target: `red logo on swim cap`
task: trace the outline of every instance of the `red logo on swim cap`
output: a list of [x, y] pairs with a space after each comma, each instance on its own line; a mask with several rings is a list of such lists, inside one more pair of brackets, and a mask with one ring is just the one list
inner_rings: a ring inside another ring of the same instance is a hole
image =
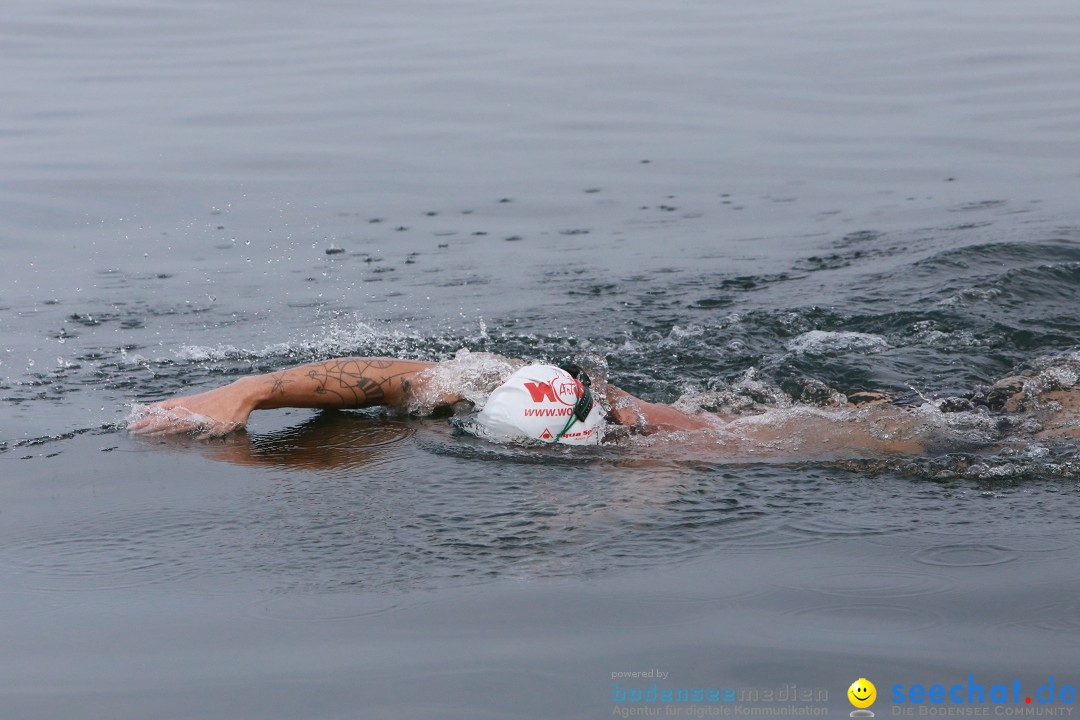
[[523, 382], [524, 387], [529, 391], [532, 402], [557, 401], [572, 408], [583, 394], [583, 387], [579, 381], [571, 377], [562, 377], [558, 375], [549, 382]]
[[573, 407], [577, 401], [583, 394], [583, 386], [578, 380], [571, 377], [564, 378], [557, 376], [550, 383], [558, 401], [565, 405]]

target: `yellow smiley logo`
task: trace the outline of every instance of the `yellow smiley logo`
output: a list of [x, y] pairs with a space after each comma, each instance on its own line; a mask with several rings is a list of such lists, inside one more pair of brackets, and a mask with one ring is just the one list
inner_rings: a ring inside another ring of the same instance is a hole
[[848, 698], [852, 705], [857, 708], [867, 708], [873, 704], [876, 698], [876, 688], [871, 682], [864, 678], [860, 678], [850, 685], [848, 692]]

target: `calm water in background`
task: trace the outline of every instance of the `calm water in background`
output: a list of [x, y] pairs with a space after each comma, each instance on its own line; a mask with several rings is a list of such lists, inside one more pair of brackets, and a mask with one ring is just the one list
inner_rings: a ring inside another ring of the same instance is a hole
[[810, 398], [818, 387], [955, 392], [1074, 352], [1078, 335], [1080, 148], [1080, 11], [1073, 2], [819, 3], [171, 3], [9, 3], [0, 12], [0, 697], [4, 717], [610, 717], [613, 672], [663, 668], [673, 685], [827, 688], [830, 715], [847, 715], [846, 687], [861, 675], [886, 688], [916, 682], [1073, 682], [1080, 629], [1077, 470], [1074, 447], [1037, 446], [841, 468], [821, 463], [732, 464], [654, 447], [522, 452], [451, 437], [445, 422], [295, 411], [257, 415], [247, 435], [216, 443], [139, 441], [118, 430], [131, 401], [210, 387], [242, 374], [345, 353], [445, 358], [462, 347], [536, 358], [584, 357], [608, 363], [613, 380], [648, 399], [704, 404], [735, 396], [769, 404]]

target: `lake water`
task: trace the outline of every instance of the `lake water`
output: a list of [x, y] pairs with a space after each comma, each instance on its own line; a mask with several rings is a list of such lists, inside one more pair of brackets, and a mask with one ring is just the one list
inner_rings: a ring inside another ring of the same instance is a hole
[[[860, 677], [877, 684], [877, 716], [951, 709], [1065, 713], [1080, 641], [1080, 459], [1075, 442], [1037, 442], [1019, 432], [1003, 447], [978, 442], [986, 414], [960, 413], [933, 456], [844, 460], [715, 456], [660, 437], [592, 449], [503, 447], [452, 435], [445, 420], [292, 410], [257, 414], [246, 433], [217, 441], [138, 439], [122, 430], [132, 403], [208, 388], [246, 374], [344, 354], [448, 359], [463, 348], [554, 362], [577, 357], [641, 397], [699, 408], [801, 412], [831, 393], [873, 389], [930, 398], [967, 393], [1015, 372], [1076, 384], [1080, 286], [1080, 7], [1072, 2], [706, 2], [231, 2], [16, 0], [0, 11], [0, 713], [5, 718], [601, 718], [627, 711], [688, 717], [728, 714], [847, 716], [847, 686]], [[915, 704], [910, 686], [1005, 685], [1023, 690], [1001, 704]], [[679, 702], [646, 699], [651, 687], [717, 688], [722, 699]]]

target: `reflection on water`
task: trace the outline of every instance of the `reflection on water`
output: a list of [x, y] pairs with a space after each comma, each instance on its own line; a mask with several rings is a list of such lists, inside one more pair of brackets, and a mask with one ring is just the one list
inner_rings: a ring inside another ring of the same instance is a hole
[[[213, 459], [237, 464], [302, 471], [313, 471], [325, 475], [356, 476], [361, 473], [374, 471], [381, 465], [395, 462], [405, 450], [392, 446], [408, 439], [413, 433], [412, 427], [402, 421], [384, 417], [344, 413], [325, 412], [313, 416], [307, 421], [275, 432], [252, 435], [245, 432], [236, 433], [216, 443], [205, 445], [204, 452]], [[191, 438], [170, 439], [169, 444], [181, 451], [192, 444]]]

